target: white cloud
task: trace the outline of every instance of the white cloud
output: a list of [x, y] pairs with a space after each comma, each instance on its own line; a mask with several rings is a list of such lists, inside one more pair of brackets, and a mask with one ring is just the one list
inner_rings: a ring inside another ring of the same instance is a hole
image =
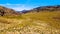
[[17, 11], [28, 10], [30, 10], [32, 8], [24, 7], [20, 6], [22, 7], [17, 7], [11, 8]]
[[17, 11], [20, 11], [26, 9], [23, 7], [13, 7], [15, 8], [11, 8]]
[[14, 9], [15, 10], [19, 11], [23, 10], [25, 6], [21, 4], [13, 4], [7, 3], [5, 4], [0, 4], [2, 6], [3, 6]]
[[13, 4], [7, 3], [5, 4], [0, 4], [1, 6], [5, 6], [6, 7], [11, 8], [17, 11], [25, 10], [29, 10], [30, 9], [26, 6], [22, 4]]

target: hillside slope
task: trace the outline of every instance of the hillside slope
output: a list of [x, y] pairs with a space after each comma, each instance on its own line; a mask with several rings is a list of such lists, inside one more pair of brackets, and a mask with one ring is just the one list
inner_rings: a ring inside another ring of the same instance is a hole
[[52, 12], [54, 11], [50, 12], [48, 11], [42, 12], [43, 11], [39, 12], [33, 12], [32, 14], [32, 12], [24, 14], [20, 15], [22, 16], [13, 17], [15, 16], [10, 17], [6, 16], [4, 17], [0, 17], [0, 34], [60, 34], [60, 11], [56, 11]]
[[12, 9], [4, 7], [5, 6], [0, 6], [0, 15], [5, 16], [10, 15], [8, 16], [13, 16], [11, 15], [16, 16], [14, 15], [19, 15], [21, 14]]

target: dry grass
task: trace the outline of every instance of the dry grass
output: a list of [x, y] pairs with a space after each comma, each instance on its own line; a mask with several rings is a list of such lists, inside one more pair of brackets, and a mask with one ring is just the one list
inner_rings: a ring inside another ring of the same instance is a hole
[[40, 12], [36, 13], [38, 12], [24, 14], [21, 16], [13, 17], [15, 16], [10, 17], [8, 16], [0, 17], [0, 34], [60, 34], [60, 11], [48, 12], [44, 11], [46, 12]]

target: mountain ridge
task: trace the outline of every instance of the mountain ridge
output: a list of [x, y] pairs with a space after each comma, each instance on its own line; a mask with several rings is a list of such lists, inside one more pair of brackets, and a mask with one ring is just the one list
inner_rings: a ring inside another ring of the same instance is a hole
[[34, 12], [46, 11], [51, 11], [49, 12], [54, 11], [60, 11], [60, 5], [55, 5], [57, 6], [42, 6], [31, 9], [32, 10], [28, 10], [22, 11], [24, 10], [20, 11], [23, 13]]

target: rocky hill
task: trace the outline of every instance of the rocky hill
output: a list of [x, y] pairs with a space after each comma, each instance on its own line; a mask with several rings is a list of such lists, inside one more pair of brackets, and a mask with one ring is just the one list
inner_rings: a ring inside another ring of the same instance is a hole
[[1, 16], [6, 15], [12, 15], [17, 16], [15, 15], [21, 14], [12, 9], [1, 6], [0, 7], [0, 14]]

